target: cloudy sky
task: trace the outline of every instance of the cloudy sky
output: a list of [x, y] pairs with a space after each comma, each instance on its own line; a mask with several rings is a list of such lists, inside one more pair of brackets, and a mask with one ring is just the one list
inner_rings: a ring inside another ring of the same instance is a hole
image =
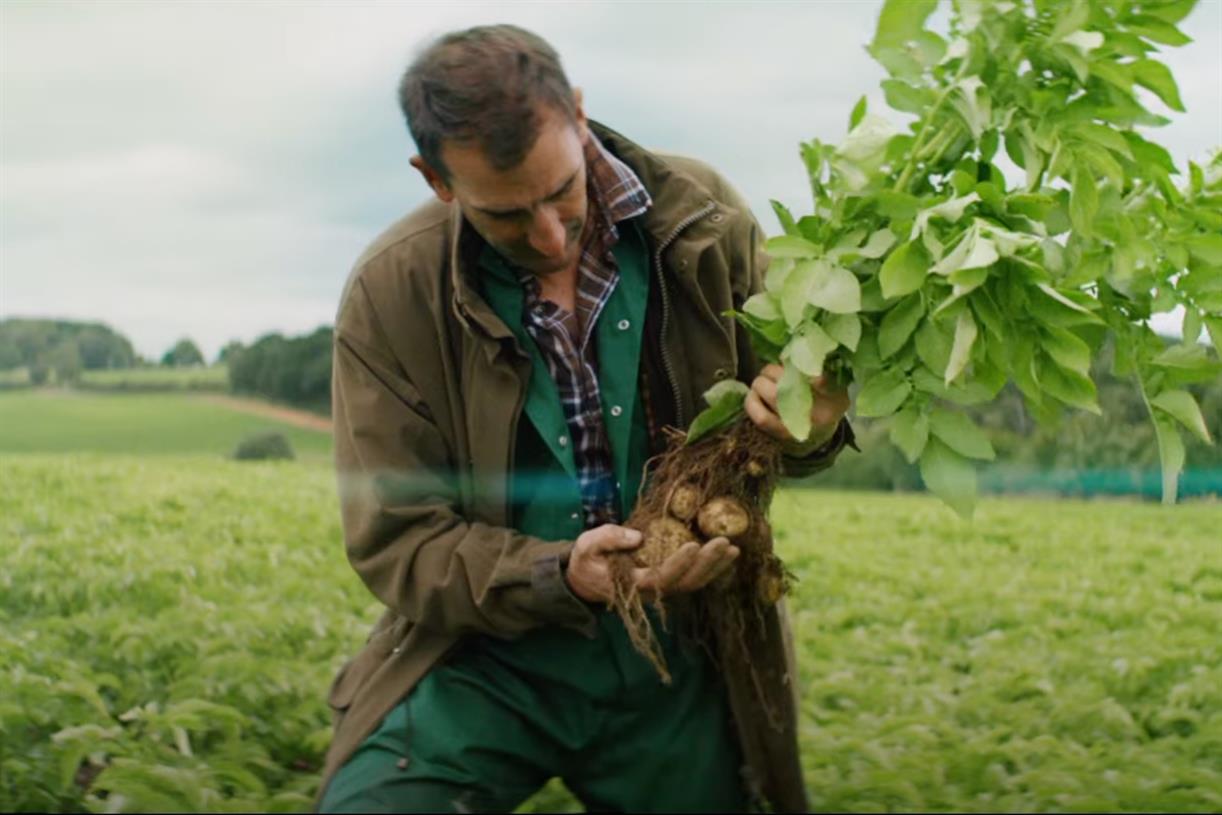
[[[513, 22], [539, 32], [560, 51], [572, 83], [584, 89], [588, 113], [639, 142], [701, 157], [720, 169], [743, 191], [770, 230], [769, 197], [803, 210], [806, 190], [795, 147], [802, 138], [840, 139], [853, 102], [865, 92], [879, 110], [881, 72], [862, 50], [872, 33], [877, 0], [814, 0], [802, 3], [561, 3], [445, 4], [352, 2], [24, 2], [0, 0], [0, 315], [102, 320], [130, 337], [143, 355], [159, 355], [181, 335], [195, 339], [210, 359], [230, 338], [248, 342], [269, 331], [302, 332], [331, 321], [348, 268], [368, 240], [429, 194], [408, 163], [413, 150], [394, 100], [397, 77], [420, 44], [447, 30], [489, 22]], [[1222, 0], [1203, 0], [1181, 27], [1196, 41], [1166, 55], [1189, 111], [1156, 135], [1181, 162], [1222, 143]]]

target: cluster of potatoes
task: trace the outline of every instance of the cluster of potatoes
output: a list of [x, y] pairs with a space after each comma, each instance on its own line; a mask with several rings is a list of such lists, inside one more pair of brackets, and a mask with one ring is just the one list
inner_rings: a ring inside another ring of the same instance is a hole
[[702, 503], [700, 492], [692, 485], [680, 485], [674, 489], [667, 503], [665, 515], [649, 522], [644, 532], [644, 542], [639, 551], [639, 560], [643, 566], [657, 566], [684, 544], [692, 540], [705, 541], [718, 537], [726, 537], [733, 542], [751, 528], [751, 518], [746, 508], [734, 498], [724, 496], [712, 498]]

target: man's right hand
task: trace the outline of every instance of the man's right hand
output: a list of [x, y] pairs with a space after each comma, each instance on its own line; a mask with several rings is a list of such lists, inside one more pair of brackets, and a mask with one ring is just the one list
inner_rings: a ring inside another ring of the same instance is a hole
[[[633, 578], [639, 589], [646, 595], [658, 593], [684, 593], [698, 590], [732, 569], [740, 550], [725, 538], [715, 538], [702, 545], [694, 541], [685, 544], [656, 568], [633, 568]], [[584, 601], [607, 603], [615, 595], [608, 558], [612, 553], [636, 549], [641, 543], [642, 537], [639, 531], [608, 523], [587, 531], [577, 538], [566, 570], [566, 579], [573, 592]]]

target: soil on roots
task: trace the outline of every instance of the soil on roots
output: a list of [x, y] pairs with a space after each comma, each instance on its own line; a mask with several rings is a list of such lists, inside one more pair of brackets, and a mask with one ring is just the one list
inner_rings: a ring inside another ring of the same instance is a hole
[[659, 564], [686, 540], [675, 532], [677, 523], [688, 530], [687, 540], [703, 542], [708, 538], [697, 525], [697, 514], [690, 511], [693, 495], [698, 509], [717, 499], [730, 499], [748, 513], [747, 529], [730, 540], [741, 552], [731, 571], [693, 596], [689, 618], [690, 632], [713, 657], [747, 664], [747, 643], [755, 628], [763, 625], [762, 610], [780, 600], [791, 578], [773, 551], [773, 540], [767, 513], [781, 468], [781, 444], [762, 432], [750, 421], [744, 419], [687, 447], [683, 432], [667, 428], [667, 450], [650, 461], [644, 492], [625, 525], [641, 531], [645, 540], [635, 552], [613, 555], [611, 562], [615, 593], [612, 605], [622, 619], [634, 647], [651, 662], [664, 682], [670, 683], [670, 675], [656, 635], [644, 608], [647, 601], [654, 605], [665, 625], [664, 597], [643, 598], [633, 580], [634, 568]]

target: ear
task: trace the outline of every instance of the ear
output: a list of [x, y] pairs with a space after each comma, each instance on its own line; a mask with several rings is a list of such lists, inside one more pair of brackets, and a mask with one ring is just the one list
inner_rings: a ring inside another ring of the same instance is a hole
[[453, 192], [437, 170], [426, 163], [421, 156], [415, 155], [410, 160], [411, 165], [419, 172], [438, 198], [445, 203], [451, 203], [454, 198]]
[[586, 115], [583, 106], [583, 93], [581, 88], [573, 88], [573, 94], [575, 114], [575, 122], [577, 130], [582, 145], [587, 141], [588, 133], [588, 124]]

